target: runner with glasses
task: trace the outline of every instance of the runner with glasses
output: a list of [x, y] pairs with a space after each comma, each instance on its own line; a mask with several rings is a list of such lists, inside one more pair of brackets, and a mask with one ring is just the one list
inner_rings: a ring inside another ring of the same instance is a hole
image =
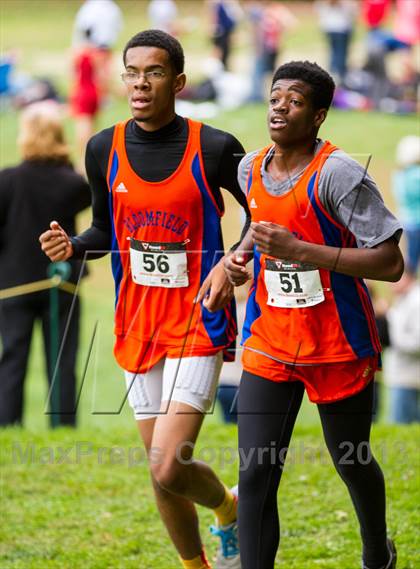
[[133, 71], [129, 72], [123, 72], [121, 75], [121, 80], [128, 85], [132, 85], [139, 81], [141, 77], [144, 77], [147, 82], [157, 82], [165, 77], [165, 73], [162, 71], [153, 70], [151, 71], [147, 71], [143, 73], [138, 73]]
[[237, 166], [244, 152], [242, 145], [230, 134], [175, 114], [175, 96], [185, 86], [184, 53], [178, 41], [164, 32], [149, 30], [137, 34], [126, 45], [123, 56], [125, 68], [122, 78], [126, 85], [132, 118], [99, 133], [90, 140], [86, 155], [86, 167], [93, 196], [93, 220], [91, 228], [81, 235], [69, 238], [56, 222], [41, 237], [42, 248], [52, 261], [83, 256], [86, 251], [112, 250], [112, 265], [116, 288], [115, 332], [115, 357], [125, 373], [129, 399], [146, 449], [153, 451], [150, 462], [152, 482], [160, 515], [185, 568], [195, 569], [211, 567], [204, 554], [195, 503], [213, 509], [219, 522], [213, 531], [222, 539], [216, 568], [234, 569], [240, 567], [236, 519], [236, 495], [224, 486], [210, 467], [193, 459], [193, 450], [206, 412], [212, 408], [221, 366], [235, 339], [236, 330], [233, 288], [226, 277], [223, 266], [223, 246], [220, 221], [224, 208], [220, 187], [232, 193], [248, 215], [246, 200], [237, 181]]

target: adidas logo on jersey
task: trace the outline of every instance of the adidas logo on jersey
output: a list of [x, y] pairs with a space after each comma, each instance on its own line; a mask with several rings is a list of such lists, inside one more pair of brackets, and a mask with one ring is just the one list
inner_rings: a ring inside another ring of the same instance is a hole
[[254, 198], [252, 198], [250, 204], [250, 208], [256, 208], [258, 207], [256, 202]]
[[118, 192], [128, 192], [128, 191], [123, 182], [121, 182], [117, 187], [115, 191]]

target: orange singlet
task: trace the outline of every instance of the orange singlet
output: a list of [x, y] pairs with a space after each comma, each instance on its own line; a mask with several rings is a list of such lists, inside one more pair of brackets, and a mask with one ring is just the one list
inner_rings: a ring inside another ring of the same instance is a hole
[[[249, 294], [243, 334], [243, 367], [254, 374], [261, 370], [260, 375], [276, 380], [275, 366], [266, 366], [269, 360], [287, 364], [306, 365], [347, 362], [368, 358], [377, 361], [381, 349], [376, 327], [373, 309], [367, 289], [362, 279], [357, 278], [293, 261], [283, 261], [258, 253], [254, 248], [254, 282]], [[318, 194], [318, 184], [319, 174], [327, 158], [337, 148], [327, 141], [292, 189], [280, 196], [273, 196], [265, 189], [261, 176], [261, 167], [264, 158], [273, 146], [264, 148], [255, 159], [248, 178], [248, 201], [254, 222], [266, 221], [286, 226], [297, 238], [313, 243], [337, 247], [356, 247], [356, 241], [350, 231], [335, 221], [321, 204]]]
[[[118, 363], [127, 371], [145, 373], [164, 356], [173, 358], [211, 355], [231, 345], [236, 335], [236, 326], [234, 301], [225, 309], [210, 314], [201, 304], [195, 304], [194, 299], [210, 270], [223, 255], [223, 246], [220, 221], [223, 212], [217, 207], [205, 177], [200, 142], [201, 123], [188, 120], [189, 134], [184, 155], [176, 171], [168, 178], [159, 182], [148, 182], [139, 177], [131, 167], [126, 154], [125, 137], [126, 122], [116, 124], [108, 168], [109, 203], [112, 220], [112, 266], [116, 289], [115, 329], [116, 339], [114, 351]], [[166, 157], [162, 151], [162, 161]]]

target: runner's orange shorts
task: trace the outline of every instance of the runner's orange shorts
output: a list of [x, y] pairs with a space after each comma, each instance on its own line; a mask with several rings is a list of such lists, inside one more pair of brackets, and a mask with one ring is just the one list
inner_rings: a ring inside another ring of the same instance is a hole
[[242, 355], [243, 369], [250, 373], [275, 382], [283, 382], [300, 381], [304, 383], [309, 399], [314, 403], [328, 403], [347, 398], [363, 390], [374, 377], [376, 371], [380, 368], [378, 355], [363, 358], [345, 362], [310, 365], [302, 365], [283, 363], [268, 356], [245, 348]]

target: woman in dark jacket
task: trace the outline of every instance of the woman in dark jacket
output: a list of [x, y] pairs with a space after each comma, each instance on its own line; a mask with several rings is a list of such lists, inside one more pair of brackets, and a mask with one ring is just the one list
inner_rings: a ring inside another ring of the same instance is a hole
[[[71, 235], [75, 233], [75, 216], [91, 204], [89, 187], [85, 180], [75, 172], [69, 160], [69, 151], [65, 143], [61, 118], [57, 104], [49, 102], [32, 104], [22, 115], [18, 143], [23, 161], [17, 166], [0, 171], [0, 293], [5, 297], [5, 289], [46, 279], [49, 262], [39, 247], [38, 236], [52, 218], [57, 218]], [[0, 299], [0, 425], [20, 424], [22, 420], [24, 382], [34, 322], [40, 320], [43, 334], [49, 385], [53, 380], [54, 371], [50, 356], [49, 291], [45, 290]], [[75, 397], [76, 387], [75, 366], [79, 332], [79, 299], [76, 298], [70, 315], [73, 297], [69, 292], [59, 291], [60, 339], [59, 375], [60, 381], [60, 405], [59, 424], [76, 425]], [[78, 281], [81, 270], [81, 263], [72, 260], [69, 281], [74, 283]], [[49, 404], [38, 411], [44, 413]], [[63, 332], [68, 325], [65, 337]]]

